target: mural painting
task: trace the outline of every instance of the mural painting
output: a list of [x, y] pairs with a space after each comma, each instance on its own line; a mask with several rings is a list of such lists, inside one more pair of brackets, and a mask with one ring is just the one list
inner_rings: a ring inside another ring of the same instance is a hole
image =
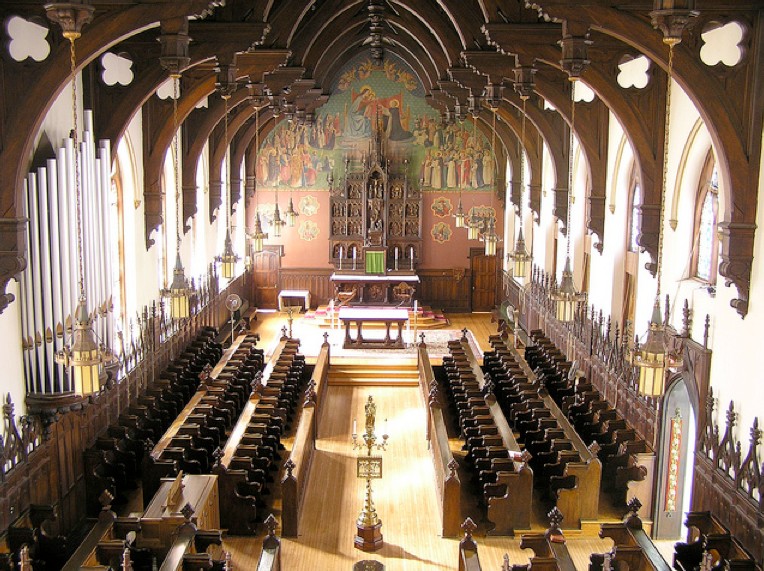
[[328, 191], [329, 172], [336, 179], [343, 177], [346, 158], [357, 162], [369, 149], [372, 136], [379, 132], [386, 156], [396, 164], [408, 158], [408, 175], [423, 190], [487, 190], [493, 186], [495, 178], [494, 160], [489, 141], [470, 121], [443, 126], [439, 113], [426, 102], [424, 89], [411, 68], [394, 56], [388, 54], [382, 66], [375, 66], [367, 56], [361, 55], [349, 62], [341, 72], [328, 101], [317, 112], [313, 124], [300, 124], [281, 120], [261, 144], [256, 171], [259, 187], [263, 189], [286, 188], [309, 188]]
[[318, 212], [319, 208], [319, 202], [317, 198], [310, 195], [306, 195], [301, 198], [298, 205], [298, 208], [301, 213], [306, 216], [313, 216]]
[[315, 239], [319, 236], [320, 230], [317, 224], [310, 220], [305, 220], [300, 223], [298, 230], [298, 234], [303, 241], [311, 241]]
[[452, 204], [449, 198], [443, 197], [437, 197], [430, 206], [435, 216], [441, 217], [441, 218], [450, 216], [452, 211]]
[[438, 243], [442, 244], [451, 240], [452, 230], [449, 224], [442, 222], [437, 222], [432, 228], [430, 233], [433, 239]]

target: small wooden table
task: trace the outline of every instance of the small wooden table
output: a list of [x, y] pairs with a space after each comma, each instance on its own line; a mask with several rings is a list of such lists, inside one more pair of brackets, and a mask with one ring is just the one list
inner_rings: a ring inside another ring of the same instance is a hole
[[309, 290], [281, 290], [278, 294], [278, 301], [279, 311], [284, 312], [287, 306], [285, 302], [286, 298], [294, 298], [303, 300], [303, 307], [306, 312], [310, 307], [310, 294]]
[[[408, 319], [408, 311], [403, 309], [362, 308], [342, 307], [339, 311], [338, 318], [345, 326], [345, 336], [343, 348], [404, 348], [402, 334], [403, 326]], [[363, 339], [362, 328], [364, 323], [383, 323], [385, 327], [385, 339]], [[390, 335], [390, 327], [393, 323], [397, 324], [398, 334], [396, 339], [392, 339]], [[350, 330], [352, 321], [356, 323], [357, 333], [355, 340], [351, 337]]]

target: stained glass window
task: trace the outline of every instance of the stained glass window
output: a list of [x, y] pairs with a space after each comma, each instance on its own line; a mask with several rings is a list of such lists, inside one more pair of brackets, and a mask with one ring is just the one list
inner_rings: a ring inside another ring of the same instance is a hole
[[716, 229], [718, 182], [718, 173], [714, 164], [709, 178], [705, 182], [705, 187], [698, 196], [702, 201], [697, 227], [697, 259], [695, 275], [702, 280], [710, 282], [715, 281], [716, 245]]

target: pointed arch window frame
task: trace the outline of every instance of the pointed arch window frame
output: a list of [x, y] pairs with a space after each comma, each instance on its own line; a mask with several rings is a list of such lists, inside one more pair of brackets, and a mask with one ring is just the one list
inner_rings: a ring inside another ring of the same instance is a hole
[[[691, 278], [713, 285], [717, 282], [719, 259], [719, 241], [717, 229], [719, 204], [719, 198], [718, 177], [714, 177], [716, 163], [713, 151], [710, 149], [701, 172], [696, 194], [692, 241]], [[701, 238], [704, 230], [710, 233], [709, 267], [702, 274], [699, 265], [701, 259]], [[704, 223], [703, 216], [707, 198], [711, 199], [711, 209], [712, 221]]]

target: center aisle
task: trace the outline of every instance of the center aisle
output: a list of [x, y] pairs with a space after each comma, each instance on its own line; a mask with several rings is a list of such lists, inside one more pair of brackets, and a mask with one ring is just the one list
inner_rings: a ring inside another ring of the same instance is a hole
[[[433, 468], [425, 438], [425, 415], [417, 388], [375, 386], [371, 387], [329, 386], [319, 426], [319, 437], [300, 526], [301, 535], [296, 541], [284, 538], [282, 545], [282, 565], [289, 570], [314, 570], [319, 562], [327, 569], [350, 569], [356, 561], [367, 559], [381, 560], [388, 569], [414, 570], [429, 569], [454, 569], [459, 540], [443, 540], [439, 538]], [[358, 451], [353, 450], [351, 438], [353, 419], [357, 417], [359, 432], [365, 424], [364, 406], [370, 394], [377, 405], [377, 433], [382, 434], [387, 417], [389, 437], [387, 451], [381, 453], [383, 460], [383, 479], [373, 481], [373, 497], [378, 515], [383, 523], [384, 546], [376, 552], [366, 553], [354, 548], [355, 522], [363, 505], [366, 481], [356, 478], [356, 460]]]

